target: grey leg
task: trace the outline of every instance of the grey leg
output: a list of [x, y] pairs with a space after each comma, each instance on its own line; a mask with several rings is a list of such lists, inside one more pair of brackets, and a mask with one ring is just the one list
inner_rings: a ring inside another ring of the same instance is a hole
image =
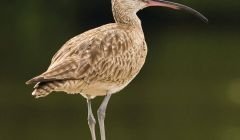
[[91, 99], [87, 99], [88, 113], [88, 123], [90, 130], [92, 138], [92, 140], [96, 140], [95, 129], [95, 127], [96, 121], [92, 112], [91, 103]]
[[104, 99], [97, 112], [98, 116], [99, 125], [100, 129], [101, 140], [106, 140], [105, 135], [105, 126], [104, 124], [105, 114], [107, 106], [108, 103], [111, 96], [111, 94], [107, 94]]

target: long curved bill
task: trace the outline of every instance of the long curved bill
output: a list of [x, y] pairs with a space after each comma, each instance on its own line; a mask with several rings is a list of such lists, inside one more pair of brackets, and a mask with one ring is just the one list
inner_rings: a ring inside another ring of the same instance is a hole
[[163, 0], [149, 0], [148, 2], [148, 6], [157, 6], [166, 7], [177, 10], [183, 10], [188, 12], [198, 17], [203, 21], [207, 23], [208, 21], [208, 19], [203, 15], [199, 12], [189, 7], [182, 4], [177, 3]]

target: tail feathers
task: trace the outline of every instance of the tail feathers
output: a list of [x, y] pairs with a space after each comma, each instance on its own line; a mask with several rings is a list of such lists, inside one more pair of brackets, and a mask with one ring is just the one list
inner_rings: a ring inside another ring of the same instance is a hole
[[32, 93], [33, 96], [35, 96], [35, 98], [45, 97], [46, 96], [56, 89], [58, 88], [59, 84], [59, 82], [55, 81], [53, 82], [40, 82], [35, 85], [34, 89], [35, 89]]
[[56, 91], [63, 91], [69, 94], [81, 93], [83, 89], [85, 89], [87, 85], [86, 82], [77, 80], [69, 80], [67, 81], [63, 80], [59, 80], [57, 81], [39, 82], [34, 86], [34, 90], [31, 94], [37, 98], [44, 97], [51, 93], [51, 92]]
[[50, 92], [46, 92], [40, 89], [35, 89], [32, 93], [33, 97], [34, 95], [36, 99], [37, 98], [48, 96], [46, 95], [50, 94]]

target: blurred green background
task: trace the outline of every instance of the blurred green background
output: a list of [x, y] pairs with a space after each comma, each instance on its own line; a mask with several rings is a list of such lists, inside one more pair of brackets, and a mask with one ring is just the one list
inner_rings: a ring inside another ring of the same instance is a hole
[[[119, 93], [114, 95], [110, 101], [106, 118], [107, 140], [213, 140], [240, 140], [240, 134], [240, 26], [240, 1], [234, 0], [209, 1], [195, 0], [177, 0], [177, 2], [185, 4], [198, 10], [209, 18], [209, 23], [205, 24], [191, 14], [158, 7], [149, 8], [139, 12], [149, 49], [147, 60], [145, 66], [135, 80], [126, 88]], [[91, 140], [90, 134], [87, 123], [87, 111], [85, 99], [78, 95], [69, 95], [61, 93], [52, 94], [45, 98], [35, 99], [31, 96], [32, 86], [25, 86], [25, 81], [46, 70], [54, 53], [70, 38], [87, 30], [113, 21], [110, 0], [96, 0], [92, 1], [80, 0], [24, 0], [20, 1], [12, 0], [2, 0], [0, 6], [1, 25], [0, 42], [1, 53], [0, 58], [1, 62], [0, 77], [0, 140], [64, 140], [68, 139], [75, 140]], [[103, 98], [99, 97], [93, 101], [94, 111], [96, 117], [96, 111]]]

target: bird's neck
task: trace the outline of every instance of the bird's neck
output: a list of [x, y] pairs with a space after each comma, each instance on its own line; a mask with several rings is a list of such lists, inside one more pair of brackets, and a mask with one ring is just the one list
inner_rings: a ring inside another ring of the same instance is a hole
[[131, 10], [133, 9], [128, 9], [124, 8], [124, 6], [116, 2], [114, 3], [112, 3], [112, 10], [114, 19], [116, 23], [118, 23], [130, 25], [136, 27], [138, 27], [141, 31], [142, 29], [141, 22], [137, 15], [136, 14], [137, 11]]

